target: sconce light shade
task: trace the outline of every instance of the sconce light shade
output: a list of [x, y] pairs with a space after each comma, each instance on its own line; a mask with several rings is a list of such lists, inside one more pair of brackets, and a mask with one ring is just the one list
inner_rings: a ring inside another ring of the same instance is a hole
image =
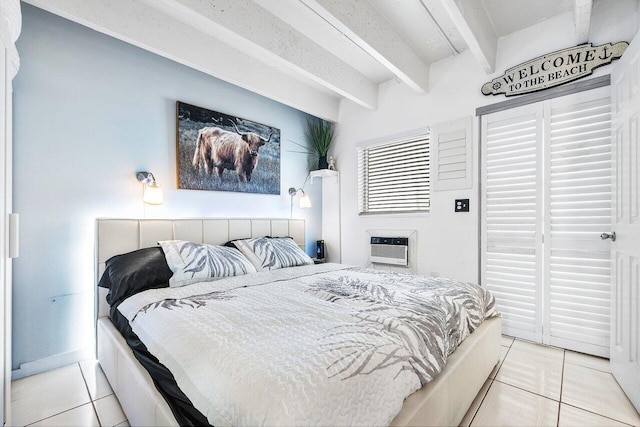
[[143, 202], [149, 204], [154, 205], [158, 205], [163, 203], [163, 194], [161, 186], [155, 182], [145, 185], [143, 198]]
[[310, 197], [305, 193], [303, 193], [299, 200], [300, 208], [304, 209], [309, 208], [313, 207], [312, 206]]
[[293, 216], [293, 197], [299, 193], [302, 193], [300, 197], [299, 204], [300, 208], [304, 209], [312, 207], [310, 197], [306, 194], [302, 188], [297, 188], [291, 187], [288, 191], [290, 198], [290, 215]]
[[143, 184], [143, 202], [147, 204], [158, 205], [163, 203], [163, 194], [161, 186], [157, 183], [153, 174], [149, 172], [138, 172], [136, 176], [139, 182]]

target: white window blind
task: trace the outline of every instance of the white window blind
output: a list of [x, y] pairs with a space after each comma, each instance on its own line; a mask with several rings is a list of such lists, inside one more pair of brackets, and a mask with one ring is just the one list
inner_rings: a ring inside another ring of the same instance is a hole
[[610, 255], [611, 243], [600, 239], [600, 233], [611, 231], [611, 132], [609, 87], [597, 89], [482, 116], [482, 206], [482, 282], [495, 294], [499, 309], [503, 314], [504, 333], [548, 344], [606, 357], [609, 353], [611, 260]]
[[430, 204], [430, 165], [429, 136], [424, 134], [415, 137], [391, 142], [362, 147], [358, 148], [359, 190], [359, 213], [387, 213], [428, 211]]

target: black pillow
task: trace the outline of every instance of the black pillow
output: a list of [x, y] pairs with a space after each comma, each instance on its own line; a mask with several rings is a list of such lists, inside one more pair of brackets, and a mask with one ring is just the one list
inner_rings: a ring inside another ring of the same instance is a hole
[[231, 248], [238, 249], [234, 242], [239, 239], [237, 239], [229, 241], [224, 244], [225, 247], [229, 247]]
[[[224, 244], [224, 246], [233, 248], [239, 250], [237, 246], [236, 246], [234, 242], [240, 240], [252, 239], [252, 237], [246, 237], [248, 238], [240, 239], [236, 239], [229, 241]], [[286, 237], [279, 237], [265, 236], [261, 236], [268, 239], [279, 238], [284, 238]], [[292, 237], [287, 236], [286, 238], [290, 238], [293, 239]]]
[[128, 297], [146, 290], [169, 287], [169, 280], [173, 274], [168, 266], [163, 250], [158, 246], [138, 250], [128, 253], [115, 256], [106, 261], [106, 269], [99, 282], [98, 286], [110, 289], [106, 301], [113, 307], [118, 305]]

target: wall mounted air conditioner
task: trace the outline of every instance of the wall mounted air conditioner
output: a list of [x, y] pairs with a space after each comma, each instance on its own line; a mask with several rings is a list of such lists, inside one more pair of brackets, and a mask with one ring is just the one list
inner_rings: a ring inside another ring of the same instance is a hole
[[405, 237], [371, 237], [370, 254], [370, 262], [374, 263], [404, 266], [408, 266], [408, 243], [409, 239]]

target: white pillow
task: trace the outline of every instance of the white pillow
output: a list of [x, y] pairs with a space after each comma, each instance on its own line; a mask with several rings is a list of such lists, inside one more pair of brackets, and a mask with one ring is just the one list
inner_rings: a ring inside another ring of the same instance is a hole
[[304, 265], [314, 265], [313, 260], [303, 251], [298, 246], [293, 239], [289, 237], [283, 238], [277, 238], [264, 237], [260, 238], [236, 240], [232, 242], [253, 264], [258, 271], [278, 269], [283, 268]]
[[219, 278], [249, 274], [257, 272], [251, 262], [239, 251], [229, 247], [201, 244], [179, 240], [159, 241], [164, 252], [167, 263], [173, 274], [169, 282], [170, 287], [178, 287], [198, 282], [214, 280]]

